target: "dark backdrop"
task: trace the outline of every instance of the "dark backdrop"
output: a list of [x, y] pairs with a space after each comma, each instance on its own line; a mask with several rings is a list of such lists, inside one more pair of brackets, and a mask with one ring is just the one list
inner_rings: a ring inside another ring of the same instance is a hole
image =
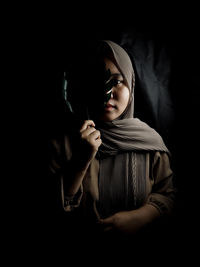
[[[198, 162], [199, 132], [198, 127], [199, 121], [200, 79], [199, 73], [200, 69], [199, 34], [199, 20], [194, 7], [179, 7], [169, 6], [163, 5], [152, 7], [144, 6], [139, 7], [132, 6], [124, 8], [118, 7], [106, 9], [98, 6], [94, 9], [81, 12], [81, 8], [72, 10], [68, 9], [63, 10], [60, 14], [55, 11], [47, 12], [41, 12], [37, 21], [35, 17], [31, 22], [28, 31], [29, 38], [26, 48], [26, 54], [31, 65], [28, 82], [28, 90], [25, 95], [31, 100], [25, 103], [32, 104], [30, 118], [32, 129], [24, 134], [29, 153], [24, 155], [30, 165], [24, 164], [27, 179], [24, 185], [23, 196], [20, 207], [23, 217], [21, 226], [25, 232], [25, 241], [29, 244], [36, 240], [38, 246], [46, 246], [54, 231], [58, 226], [53, 214], [51, 216], [51, 204], [55, 203], [52, 197], [53, 192], [47, 171], [48, 165], [48, 139], [54, 134], [61, 121], [62, 108], [60, 81], [64, 68], [69, 70], [79, 66], [79, 59], [83, 57], [91, 42], [98, 39], [110, 39], [125, 44], [136, 37], [154, 45], [155, 59], [154, 66], [158, 63], [160, 52], [164, 46], [166, 58], [162, 62], [166, 63], [167, 69], [170, 65], [169, 85], [170, 109], [164, 109], [161, 126], [166, 126], [163, 119], [167, 118], [168, 133], [164, 127], [159, 128], [170, 147], [173, 154], [173, 166], [178, 193], [177, 205], [173, 227], [169, 230], [173, 231], [174, 237], [170, 244], [176, 252], [177, 258], [187, 257], [187, 251], [194, 250], [188, 258], [194, 259], [195, 249], [194, 243], [199, 239], [198, 223], [199, 197], [199, 179]], [[152, 126], [157, 125], [155, 119], [150, 116], [146, 118]], [[142, 110], [137, 106], [137, 114], [142, 116]], [[143, 96], [136, 92], [141, 102]], [[77, 94], [77, 103], [81, 100]]]

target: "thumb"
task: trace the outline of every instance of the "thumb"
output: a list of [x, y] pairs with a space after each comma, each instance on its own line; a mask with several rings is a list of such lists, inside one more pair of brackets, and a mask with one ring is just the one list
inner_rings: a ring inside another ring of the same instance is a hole
[[106, 224], [109, 225], [113, 224], [113, 216], [109, 216], [111, 217], [108, 217], [104, 219], [100, 219], [100, 223], [102, 224]]

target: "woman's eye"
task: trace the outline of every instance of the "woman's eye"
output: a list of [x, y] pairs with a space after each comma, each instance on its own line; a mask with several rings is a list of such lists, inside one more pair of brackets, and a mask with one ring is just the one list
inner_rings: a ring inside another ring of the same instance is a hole
[[124, 81], [115, 79], [114, 78], [113, 83], [114, 86], [122, 83]]

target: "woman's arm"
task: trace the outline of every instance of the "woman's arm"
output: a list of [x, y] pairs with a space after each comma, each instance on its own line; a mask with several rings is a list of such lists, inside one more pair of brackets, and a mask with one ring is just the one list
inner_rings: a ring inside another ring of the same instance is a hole
[[52, 147], [50, 165], [51, 172], [57, 175], [61, 182], [61, 193], [63, 206], [66, 211], [70, 211], [79, 205], [82, 195], [82, 183], [89, 166], [91, 162], [94, 158], [97, 152], [100, 145], [101, 145], [100, 132], [95, 129], [95, 125], [93, 121], [87, 120], [83, 124], [80, 130], [80, 134], [76, 141], [76, 148], [72, 152], [71, 143], [69, 137], [65, 136], [64, 141], [54, 140], [52, 142]]
[[[80, 143], [79, 152], [78, 150], [74, 156], [72, 153], [72, 157], [67, 166], [67, 171], [66, 168], [63, 174], [63, 181], [65, 190], [65, 194], [69, 196], [69, 197], [75, 195], [78, 191], [81, 185], [87, 171], [88, 167], [89, 167], [91, 162], [94, 158], [102, 141], [101, 141], [100, 137], [100, 133], [99, 131], [95, 129], [95, 125], [93, 121], [89, 120], [88, 120], [83, 123], [83, 124], [80, 130]], [[68, 176], [67, 174], [68, 171]]]
[[163, 152], [156, 152], [154, 156], [153, 157], [150, 173], [152, 184], [152, 190], [147, 200], [148, 204], [152, 205], [158, 209], [161, 215], [170, 215], [172, 212], [174, 208], [175, 200], [176, 189], [174, 186], [174, 174], [171, 168], [170, 163], [170, 159], [167, 153]]

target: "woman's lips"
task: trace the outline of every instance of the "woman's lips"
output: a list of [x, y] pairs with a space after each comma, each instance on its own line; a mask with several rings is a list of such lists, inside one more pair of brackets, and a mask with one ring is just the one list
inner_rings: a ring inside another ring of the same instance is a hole
[[105, 106], [105, 110], [110, 111], [114, 109], [115, 107], [116, 106], [110, 103], [107, 103]]

